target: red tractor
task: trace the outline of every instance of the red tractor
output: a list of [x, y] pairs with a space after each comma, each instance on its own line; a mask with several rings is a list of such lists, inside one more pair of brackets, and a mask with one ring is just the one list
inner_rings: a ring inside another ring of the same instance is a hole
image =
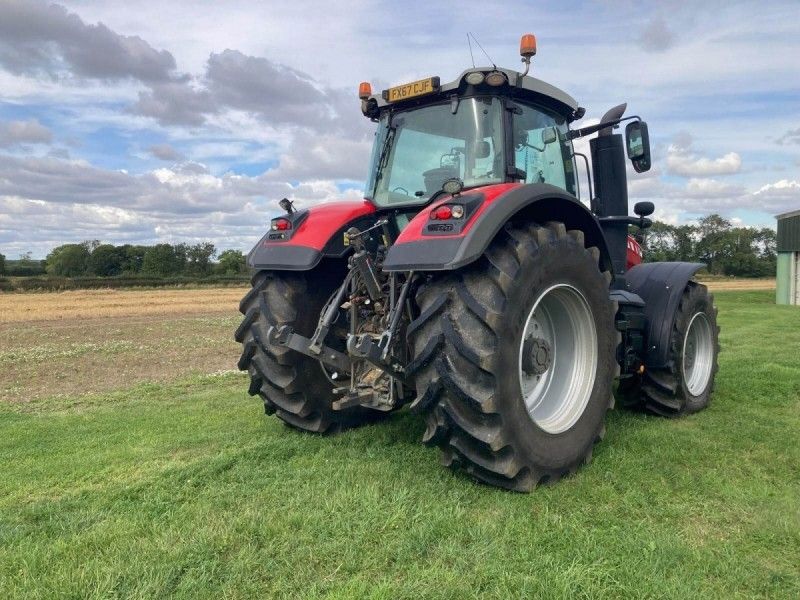
[[[471, 68], [446, 85], [433, 77], [372, 94], [369, 83], [360, 85], [361, 110], [377, 127], [364, 201], [333, 202], [298, 211], [286, 198], [279, 203], [284, 213], [271, 221], [269, 230], [247, 256], [255, 275], [240, 308], [245, 317], [234, 337], [244, 345], [238, 368], [250, 372], [250, 394], [262, 397], [266, 412], [301, 430], [325, 434], [361, 424], [406, 406], [428, 419], [424, 441], [441, 449], [444, 463], [461, 469], [482, 482], [523, 492], [571, 473], [591, 458], [593, 447], [603, 437], [606, 412], [614, 406], [613, 381], [627, 404], [671, 418], [706, 408], [717, 371], [718, 341], [717, 311], [707, 288], [691, 279], [702, 263], [642, 263], [638, 239], [651, 223], [652, 203], [640, 202], [629, 217], [625, 154], [639, 173], [651, 168], [647, 125], [637, 117], [623, 117], [625, 104], [608, 111], [598, 125], [572, 129], [586, 111], [563, 91], [527, 75], [536, 40], [531, 34], [522, 37], [523, 72], [493, 67]], [[574, 139], [597, 133], [591, 141], [589, 207], [579, 200], [577, 166]], [[626, 120], [625, 136], [613, 131]]]

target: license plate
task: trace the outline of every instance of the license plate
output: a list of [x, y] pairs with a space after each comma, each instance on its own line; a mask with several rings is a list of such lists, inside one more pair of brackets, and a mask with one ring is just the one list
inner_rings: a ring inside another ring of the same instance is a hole
[[387, 102], [396, 102], [432, 93], [438, 90], [439, 86], [439, 76], [429, 78], [398, 86], [390, 88], [384, 93], [384, 97]]

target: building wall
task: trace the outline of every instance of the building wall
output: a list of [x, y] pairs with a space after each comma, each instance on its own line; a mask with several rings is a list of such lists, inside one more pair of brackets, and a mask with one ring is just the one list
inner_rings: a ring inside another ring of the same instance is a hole
[[777, 225], [777, 252], [795, 252], [800, 251], [800, 214], [794, 215], [778, 218]]
[[777, 259], [776, 304], [794, 304], [798, 293], [795, 289], [795, 282], [797, 277], [796, 268], [797, 260], [795, 256], [796, 252], [778, 252]]

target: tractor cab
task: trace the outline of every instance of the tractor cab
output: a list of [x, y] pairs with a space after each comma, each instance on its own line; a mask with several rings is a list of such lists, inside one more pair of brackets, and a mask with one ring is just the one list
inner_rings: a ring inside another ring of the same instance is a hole
[[578, 195], [574, 158], [568, 124], [582, 113], [574, 99], [558, 89], [532, 77], [501, 68], [488, 67], [468, 69], [452, 82], [440, 86], [438, 76], [384, 90], [380, 95], [372, 95], [369, 83], [361, 84], [362, 113], [378, 123], [365, 196], [379, 207], [395, 207], [427, 204], [442, 191], [445, 182], [452, 181], [463, 190], [507, 182], [551, 184], [574, 196]]

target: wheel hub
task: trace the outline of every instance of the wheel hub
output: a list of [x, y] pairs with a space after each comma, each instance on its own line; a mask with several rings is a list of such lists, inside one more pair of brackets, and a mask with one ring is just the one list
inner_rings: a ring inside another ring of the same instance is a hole
[[693, 367], [695, 359], [695, 344], [691, 341], [687, 341], [687, 345], [686, 350], [684, 363], [686, 369], [690, 369]]
[[558, 434], [571, 428], [582, 415], [590, 399], [597, 369], [598, 345], [598, 333], [589, 303], [578, 289], [568, 284], [557, 284], [540, 292], [528, 315], [519, 345], [519, 383], [522, 399], [529, 416], [538, 427], [551, 434]]
[[692, 318], [686, 332], [683, 347], [683, 356], [682, 365], [683, 377], [689, 392], [693, 396], [699, 396], [706, 389], [713, 374], [714, 346], [711, 325], [706, 315], [702, 312], [698, 312]]
[[543, 374], [550, 368], [552, 361], [552, 348], [548, 341], [544, 339], [530, 335], [525, 340], [522, 352], [522, 368], [525, 373], [530, 376], [538, 376]]

